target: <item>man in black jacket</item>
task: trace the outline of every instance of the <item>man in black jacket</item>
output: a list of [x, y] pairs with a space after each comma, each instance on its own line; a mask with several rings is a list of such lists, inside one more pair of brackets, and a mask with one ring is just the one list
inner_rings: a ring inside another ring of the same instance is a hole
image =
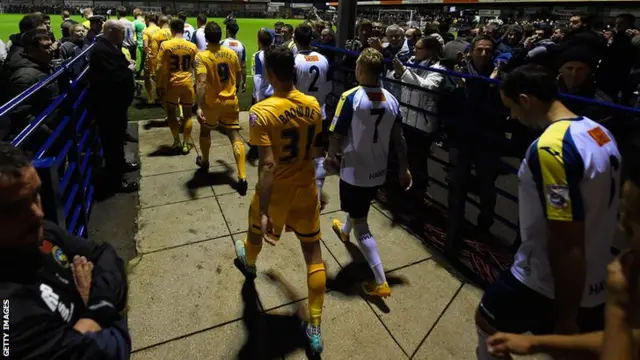
[[[4, 101], [7, 101], [17, 96], [35, 84], [52, 74], [51, 61], [53, 57], [51, 46], [51, 40], [46, 30], [32, 30], [23, 34], [21, 38], [21, 50], [8, 57], [2, 71], [2, 78], [6, 88], [2, 89]], [[31, 95], [9, 114], [8, 118], [2, 119], [0, 127], [0, 138], [12, 137], [20, 133], [26, 126], [37, 118], [51, 103], [60, 94], [57, 81], [52, 81], [48, 85]], [[59, 122], [54, 111], [43, 121], [41, 125], [31, 137], [28, 143], [28, 147], [39, 147], [53, 131]]]
[[8, 50], [8, 54], [5, 63], [9, 61], [11, 57], [24, 51], [24, 47], [22, 43], [22, 35], [27, 32], [33, 30], [47, 30], [46, 26], [44, 23], [44, 19], [42, 15], [37, 14], [28, 14], [23, 17], [19, 23], [19, 33], [11, 35], [9, 38], [11, 45]]
[[124, 173], [139, 169], [139, 164], [126, 162], [124, 150], [125, 135], [127, 126], [128, 108], [133, 101], [134, 89], [133, 73], [135, 69], [126, 58], [121, 49], [124, 38], [124, 26], [116, 20], [110, 20], [105, 23], [103, 36], [98, 36], [90, 57], [89, 88], [89, 99], [91, 108], [97, 121], [104, 151], [105, 160], [108, 173], [112, 178], [112, 183], [118, 191], [127, 192], [137, 191], [138, 187], [137, 183], [124, 180]]
[[90, 240], [76, 238], [54, 224], [43, 220], [44, 216], [39, 195], [40, 181], [36, 171], [22, 151], [6, 143], [0, 143], [0, 239], [0, 253], [4, 254], [0, 265], [0, 296], [3, 308], [3, 357], [12, 359], [121, 360], [130, 358], [131, 342], [125, 319], [119, 313], [124, 310], [127, 296], [127, 285], [123, 262], [109, 244], [99, 244]]

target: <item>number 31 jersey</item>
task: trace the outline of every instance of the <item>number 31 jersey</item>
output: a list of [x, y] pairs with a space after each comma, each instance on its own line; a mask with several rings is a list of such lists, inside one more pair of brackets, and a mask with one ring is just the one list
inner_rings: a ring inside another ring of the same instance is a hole
[[272, 148], [276, 164], [275, 175], [275, 184], [281, 184], [308, 186], [315, 183], [315, 172], [311, 152], [317, 136], [322, 130], [322, 123], [320, 107], [316, 99], [297, 90], [293, 90], [287, 93], [277, 93], [251, 107], [249, 116], [250, 128], [250, 144], [257, 146], [268, 146]]
[[296, 78], [296, 87], [302, 92], [307, 95], [314, 96], [322, 108], [323, 121], [326, 117], [325, 112], [325, 107], [326, 99], [332, 88], [329, 76], [330, 72], [328, 60], [323, 55], [313, 51], [301, 51], [295, 56]]
[[549, 125], [541, 136], [530, 145], [519, 171], [519, 218], [522, 243], [516, 254], [511, 272], [518, 280], [537, 292], [551, 299], [555, 298], [553, 278], [547, 250], [549, 240], [548, 221], [582, 222], [584, 226], [586, 269], [586, 278], [581, 305], [586, 308], [604, 304], [607, 266], [613, 257], [610, 250], [616, 229], [619, 198], [621, 157], [614, 139], [607, 129], [584, 116], [574, 119], [560, 120]]
[[225, 47], [220, 47], [212, 51], [208, 49], [198, 53], [196, 57], [196, 76], [206, 74], [207, 78], [207, 85], [205, 101], [209, 104], [213, 104], [216, 100], [235, 99], [237, 95], [237, 75], [240, 70], [240, 66], [238, 58], [234, 51]]
[[391, 131], [395, 123], [402, 123], [402, 116], [399, 110], [399, 104], [396, 98], [383, 88], [358, 86], [343, 93], [338, 104], [335, 115], [328, 131], [345, 136], [341, 163], [340, 178], [351, 185], [363, 187], [372, 187], [382, 185], [385, 181]]

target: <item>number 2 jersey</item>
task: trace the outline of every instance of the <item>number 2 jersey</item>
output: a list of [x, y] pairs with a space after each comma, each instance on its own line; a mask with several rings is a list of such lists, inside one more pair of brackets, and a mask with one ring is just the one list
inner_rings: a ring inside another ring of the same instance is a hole
[[302, 50], [295, 55], [296, 79], [296, 87], [302, 92], [315, 98], [319, 103], [321, 107], [324, 121], [326, 117], [325, 109], [326, 99], [332, 88], [330, 80], [330, 69], [328, 61], [323, 55], [314, 51]]
[[315, 171], [312, 158], [312, 148], [318, 135], [322, 129], [322, 122], [320, 106], [315, 98], [308, 96], [297, 90], [293, 90], [287, 93], [277, 93], [251, 107], [249, 116], [250, 126], [250, 144], [258, 146], [268, 146], [272, 148], [276, 164], [275, 175], [275, 184], [283, 184], [307, 186], [315, 183]]
[[158, 87], [162, 88], [173, 87], [193, 87], [193, 66], [196, 55], [198, 52], [196, 45], [182, 38], [175, 38], [161, 42], [158, 58], [158, 69], [156, 73], [157, 78], [156, 80]]
[[237, 56], [233, 50], [225, 47], [219, 47], [213, 50], [209, 49], [199, 52], [196, 57], [196, 76], [207, 74], [207, 87], [205, 95], [205, 102], [210, 105], [222, 100], [230, 100], [237, 99], [237, 75], [240, 71], [240, 65]]
[[343, 148], [340, 173], [340, 179], [352, 185], [362, 187], [372, 187], [382, 185], [386, 179], [387, 162], [392, 129], [395, 123], [402, 123], [402, 117], [397, 99], [389, 92], [383, 88], [358, 86], [343, 93], [338, 104], [335, 115], [330, 126], [329, 130], [345, 137]]
[[610, 250], [616, 229], [619, 198], [621, 157], [613, 137], [603, 126], [583, 116], [575, 119], [560, 120], [549, 125], [542, 135], [530, 145], [519, 171], [519, 218], [522, 243], [516, 254], [511, 272], [519, 281], [548, 298], [554, 298], [554, 282], [548, 258], [547, 246], [549, 238], [547, 221], [584, 221], [586, 260], [586, 280], [581, 306], [592, 307], [604, 303], [607, 266], [613, 258]]

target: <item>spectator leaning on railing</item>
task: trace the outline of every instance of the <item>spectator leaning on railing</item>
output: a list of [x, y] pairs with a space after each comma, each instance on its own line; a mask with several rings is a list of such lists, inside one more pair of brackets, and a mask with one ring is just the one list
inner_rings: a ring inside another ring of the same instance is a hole
[[[53, 58], [51, 48], [51, 40], [48, 33], [44, 30], [32, 30], [23, 34], [21, 38], [22, 51], [15, 53], [4, 63], [2, 78], [5, 79], [3, 93], [3, 98], [5, 102], [17, 96], [37, 83], [52, 74], [51, 62]], [[51, 81], [49, 84], [22, 101], [22, 103], [9, 114], [8, 118], [2, 119], [4, 132], [1, 134], [1, 138], [11, 137], [16, 135], [46, 109], [59, 94], [59, 89], [57, 81]], [[40, 146], [56, 127], [58, 120], [56, 114], [50, 114], [31, 138], [30, 144]]]
[[112, 246], [74, 237], [53, 223], [45, 221], [39, 190], [42, 184], [36, 171], [26, 156], [18, 149], [0, 141], [0, 250], [4, 258], [0, 264], [0, 296], [3, 300], [5, 321], [10, 323], [10, 347], [4, 347], [4, 356], [14, 359], [31, 359], [120, 360], [130, 359], [131, 342], [125, 319], [120, 314], [125, 308], [127, 293], [127, 284], [123, 261], [118, 256]]

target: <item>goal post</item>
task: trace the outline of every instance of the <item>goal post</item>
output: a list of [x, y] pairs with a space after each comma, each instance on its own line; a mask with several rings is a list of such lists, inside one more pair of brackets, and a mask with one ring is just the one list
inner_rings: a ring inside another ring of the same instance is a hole
[[[385, 18], [391, 15], [395, 15], [394, 19], [402, 18], [406, 19], [407, 24], [413, 24], [414, 18], [415, 10], [390, 9], [380, 9], [378, 16], [378, 21], [384, 22]], [[397, 23], [397, 20], [393, 22]]]

